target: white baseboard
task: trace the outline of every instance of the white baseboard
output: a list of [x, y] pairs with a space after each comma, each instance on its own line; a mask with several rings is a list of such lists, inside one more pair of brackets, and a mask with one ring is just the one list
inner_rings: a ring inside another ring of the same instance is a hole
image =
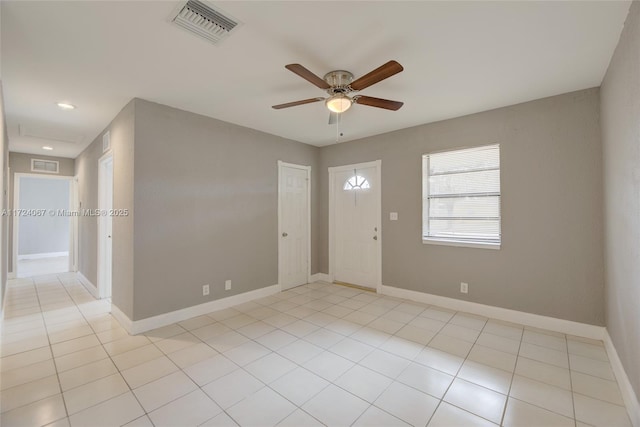
[[79, 280], [88, 291], [94, 298], [99, 299], [99, 296], [97, 287], [88, 279], [80, 272], [78, 270], [77, 275], [77, 276]]
[[317, 274], [312, 274], [309, 279], [310, 284], [311, 283], [319, 281], [327, 282], [331, 282], [329, 275], [324, 273], [315, 273]]
[[69, 256], [69, 252], [53, 252], [49, 253], [45, 253], [29, 254], [19, 255], [16, 260], [23, 260], [42, 259], [47, 258], [60, 257]]
[[133, 335], [132, 331], [133, 327], [133, 323], [116, 305], [112, 303], [111, 306], [111, 314], [130, 335]]
[[598, 340], [604, 340], [605, 327], [592, 325], [561, 319], [492, 306], [430, 294], [383, 285], [380, 290], [381, 294], [439, 306], [448, 309], [467, 312], [473, 314], [524, 325]]
[[614, 346], [608, 331], [605, 331], [603, 339], [606, 351], [613, 371], [622, 395], [624, 403], [629, 415], [631, 422], [634, 427], [640, 427], [640, 405], [638, 397], [635, 393], [620, 359]]
[[151, 330], [212, 312], [232, 307], [247, 302], [272, 295], [281, 291], [280, 285], [273, 285], [267, 287], [248, 292], [243, 293], [220, 299], [159, 315], [139, 320], [133, 321], [112, 304], [112, 314], [125, 330], [131, 335], [136, 335]]

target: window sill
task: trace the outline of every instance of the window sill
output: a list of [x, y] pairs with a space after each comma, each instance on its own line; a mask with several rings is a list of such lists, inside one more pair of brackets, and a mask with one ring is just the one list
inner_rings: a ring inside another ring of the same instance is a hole
[[428, 238], [422, 237], [422, 244], [436, 245], [451, 246], [457, 247], [478, 248], [485, 249], [500, 250], [502, 244], [498, 243], [487, 243], [473, 242], [463, 241], [449, 240], [433, 238]]

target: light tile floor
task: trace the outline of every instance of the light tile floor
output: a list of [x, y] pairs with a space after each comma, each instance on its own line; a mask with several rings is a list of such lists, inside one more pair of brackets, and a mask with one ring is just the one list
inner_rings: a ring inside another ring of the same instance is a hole
[[16, 276], [19, 278], [24, 278], [62, 273], [69, 271], [69, 256], [60, 256], [58, 257], [51, 257], [32, 259], [18, 259], [16, 269], [17, 271]]
[[630, 423], [619, 390], [601, 342], [525, 327], [325, 283], [308, 284], [273, 296], [171, 325], [139, 336], [130, 337], [110, 315], [108, 301], [95, 301], [71, 273], [10, 281], [0, 347], [0, 401], [2, 426], [234, 426], [375, 426], [588, 426], [629, 427]]

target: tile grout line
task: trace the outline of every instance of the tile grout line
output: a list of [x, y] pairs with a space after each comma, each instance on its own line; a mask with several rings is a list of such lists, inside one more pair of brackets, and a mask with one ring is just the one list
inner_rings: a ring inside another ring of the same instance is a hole
[[507, 397], [503, 411], [500, 423], [501, 427], [504, 423], [504, 420], [509, 402], [512, 399], [511, 392], [515, 378], [516, 372], [518, 366], [520, 355], [520, 351], [524, 337], [524, 327], [521, 333], [518, 346], [518, 350], [516, 354], [516, 361], [514, 365], [514, 369], [511, 376], [511, 379], [507, 393]]
[[62, 391], [62, 386], [60, 380], [59, 373], [56, 365], [51, 342], [49, 336], [49, 330], [46, 319], [45, 319], [39, 292], [37, 284], [35, 280], [36, 279], [32, 279], [35, 290], [36, 296], [40, 309], [40, 313], [42, 317], [47, 338], [47, 342], [49, 343], [49, 351], [51, 352], [52, 360], [56, 374], [56, 377], [58, 382], [58, 386], [62, 400], [66, 416], [65, 418], [69, 416], [66, 400]]
[[[73, 414], [69, 414], [67, 410], [67, 416], [69, 419], [69, 423], [71, 423], [71, 416], [82, 412], [88, 409], [101, 404], [130, 392], [139, 404], [146, 416], [147, 415], [146, 411], [131, 388], [122, 375], [118, 367], [113, 360], [111, 355], [105, 347], [103, 342], [99, 339], [95, 330], [85, 315], [71, 295], [62, 281], [58, 278], [68, 296], [71, 298], [82, 317], [92, 330], [94, 335], [107, 355], [108, 358], [116, 369], [118, 373], [129, 389], [129, 391], [122, 393], [83, 409]], [[111, 375], [105, 376], [85, 384], [79, 386], [74, 388], [81, 387], [104, 378], [106, 378]], [[100, 301], [100, 299], [94, 298], [94, 301]], [[111, 316], [110, 309], [107, 313]], [[64, 393], [62, 393], [63, 397], [64, 399]], [[57, 364], [56, 366], [56, 372], [57, 370]]]

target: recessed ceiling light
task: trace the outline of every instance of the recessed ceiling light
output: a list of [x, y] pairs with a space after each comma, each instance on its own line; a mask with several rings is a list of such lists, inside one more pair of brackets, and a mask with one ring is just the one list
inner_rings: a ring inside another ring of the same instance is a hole
[[53, 147], [49, 146], [43, 146], [42, 148], [43, 150], [52, 151], [53, 149]]
[[76, 108], [75, 106], [69, 103], [63, 102], [59, 102], [58, 101], [57, 106], [64, 110], [72, 110]]

